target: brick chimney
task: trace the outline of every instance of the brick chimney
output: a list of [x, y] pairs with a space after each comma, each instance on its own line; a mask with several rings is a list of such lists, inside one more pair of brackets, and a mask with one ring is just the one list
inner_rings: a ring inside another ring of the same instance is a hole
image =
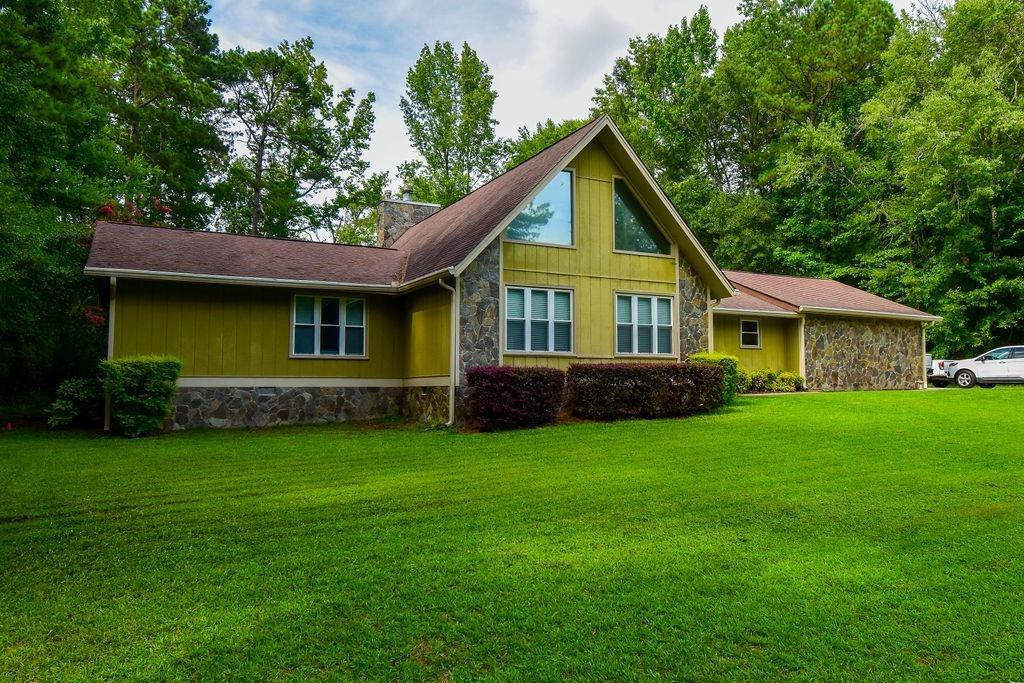
[[402, 200], [386, 198], [378, 205], [377, 245], [381, 247], [391, 247], [409, 228], [427, 218], [439, 210], [441, 205], [412, 201], [412, 195], [410, 191], [404, 189]]

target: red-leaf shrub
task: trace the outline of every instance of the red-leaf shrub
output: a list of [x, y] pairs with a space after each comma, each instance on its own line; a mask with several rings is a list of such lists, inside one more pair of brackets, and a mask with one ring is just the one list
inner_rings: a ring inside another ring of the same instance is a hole
[[636, 417], [651, 418], [684, 416], [710, 410], [722, 404], [724, 373], [720, 366], [704, 363], [624, 363], [620, 364], [572, 364], [566, 374], [568, 399], [574, 414], [582, 418], [604, 420]]
[[520, 368], [504, 366], [480, 366], [467, 370], [467, 402], [469, 417], [477, 428], [487, 431], [531, 427], [553, 423], [563, 402], [565, 383], [565, 373], [559, 370], [547, 368]]

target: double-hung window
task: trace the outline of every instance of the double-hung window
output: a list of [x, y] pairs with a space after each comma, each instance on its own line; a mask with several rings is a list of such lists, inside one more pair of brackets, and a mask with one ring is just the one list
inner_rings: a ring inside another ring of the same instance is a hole
[[335, 297], [295, 295], [293, 309], [292, 354], [297, 356], [350, 357], [365, 357], [365, 300]]
[[759, 326], [759, 321], [753, 320], [740, 320], [740, 348], [758, 349], [761, 348], [761, 342]]
[[616, 351], [620, 354], [673, 354], [673, 306], [671, 297], [665, 297], [619, 294], [616, 298]]
[[546, 289], [519, 287], [508, 287], [506, 291], [506, 350], [555, 353], [572, 353], [573, 347], [572, 292], [568, 290]]

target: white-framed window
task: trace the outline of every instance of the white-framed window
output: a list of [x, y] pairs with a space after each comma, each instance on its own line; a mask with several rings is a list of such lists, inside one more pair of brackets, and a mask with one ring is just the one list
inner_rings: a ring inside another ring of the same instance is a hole
[[571, 290], [522, 287], [511, 286], [506, 288], [506, 350], [516, 352], [569, 353], [573, 352], [573, 306]]
[[740, 348], [758, 349], [761, 348], [761, 341], [759, 325], [759, 321], [755, 320], [740, 320]]
[[293, 299], [291, 347], [293, 356], [324, 357], [364, 357], [366, 353], [366, 322], [365, 301], [361, 299], [307, 295], [295, 295]]
[[652, 355], [673, 354], [673, 299], [668, 297], [622, 294], [616, 294], [616, 353], [621, 354]]

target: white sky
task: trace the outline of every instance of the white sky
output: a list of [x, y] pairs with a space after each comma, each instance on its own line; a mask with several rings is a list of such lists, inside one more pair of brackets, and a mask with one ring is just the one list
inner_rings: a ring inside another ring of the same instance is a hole
[[[370, 90], [376, 93], [376, 129], [368, 155], [374, 170], [394, 171], [398, 164], [414, 157], [398, 107], [406, 73], [424, 43], [447, 39], [458, 45], [466, 40], [490, 67], [498, 96], [495, 108], [499, 136], [512, 136], [520, 125], [531, 126], [547, 118], [557, 120], [587, 116], [594, 90], [617, 57], [625, 53], [629, 37], [650, 33], [664, 33], [668, 26], [694, 14], [701, 4], [707, 5], [719, 36], [739, 18], [734, 0], [724, 2], [685, 0], [662, 2], [655, 0], [496, 0], [445, 2], [438, 0], [389, 0], [360, 2], [320, 0], [212, 0], [213, 27], [224, 47], [262, 48], [309, 35], [315, 40], [317, 57], [325, 62], [336, 87], [354, 87], [360, 97]], [[913, 0], [894, 0], [895, 9], [909, 9]]]

